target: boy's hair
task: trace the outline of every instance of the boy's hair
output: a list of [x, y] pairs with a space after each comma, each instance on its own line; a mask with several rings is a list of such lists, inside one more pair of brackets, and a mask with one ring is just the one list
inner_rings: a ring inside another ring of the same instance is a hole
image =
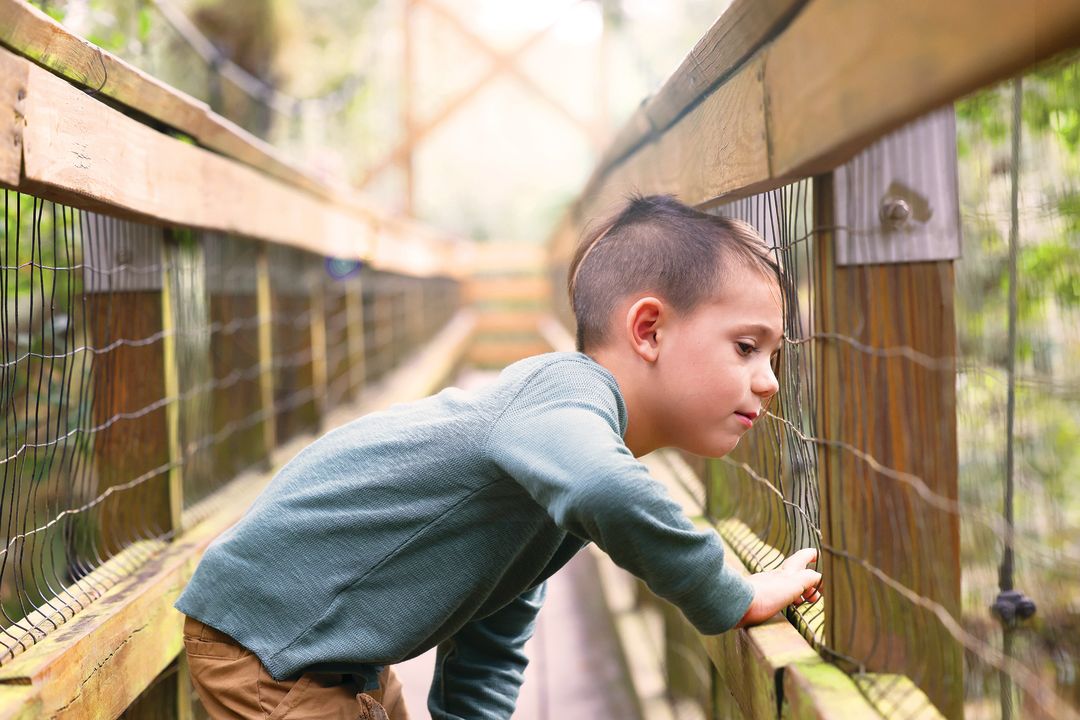
[[568, 287], [571, 305], [577, 322], [577, 350], [582, 351], [600, 346], [608, 340], [613, 314], [619, 301], [630, 295], [644, 292], [655, 293], [679, 312], [689, 312], [721, 290], [736, 265], [752, 268], [780, 281], [782, 272], [759, 235], [749, 224], [739, 220], [700, 212], [667, 195], [631, 196], [624, 208], [591, 231], [577, 247], [568, 272]]

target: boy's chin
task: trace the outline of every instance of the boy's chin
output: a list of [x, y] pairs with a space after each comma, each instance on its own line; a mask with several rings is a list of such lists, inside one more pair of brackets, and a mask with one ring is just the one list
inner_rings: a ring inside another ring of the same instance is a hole
[[678, 449], [688, 452], [695, 455], [712, 458], [719, 458], [724, 456], [731, 452], [738, 444], [741, 437], [737, 436], [733, 438], [729, 437], [719, 438], [707, 438], [701, 439], [695, 442], [678, 445]]

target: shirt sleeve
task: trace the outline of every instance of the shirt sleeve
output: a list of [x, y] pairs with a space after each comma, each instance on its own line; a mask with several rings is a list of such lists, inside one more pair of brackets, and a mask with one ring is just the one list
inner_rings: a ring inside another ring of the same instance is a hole
[[508, 720], [512, 716], [528, 659], [523, 650], [525, 643], [533, 634], [536, 616], [545, 597], [546, 583], [541, 584], [523, 594], [491, 616], [471, 621], [447, 641], [438, 646], [436, 668], [427, 706], [433, 720]]
[[596, 543], [618, 565], [645, 581], [653, 592], [676, 605], [701, 634], [716, 634], [732, 628], [748, 610], [754, 592], [746, 581], [725, 567], [723, 546], [716, 533], [699, 531], [665, 490], [632, 455], [621, 438], [617, 389], [613, 379], [586, 376], [595, 369], [571, 367], [564, 372], [537, 373], [493, 424], [487, 445], [488, 457], [524, 487], [562, 529]]

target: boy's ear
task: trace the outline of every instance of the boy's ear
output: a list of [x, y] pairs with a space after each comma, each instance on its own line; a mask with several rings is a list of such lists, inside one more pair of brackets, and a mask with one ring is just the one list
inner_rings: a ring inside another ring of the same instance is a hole
[[648, 296], [639, 299], [630, 306], [626, 316], [626, 334], [634, 350], [640, 357], [648, 362], [655, 362], [659, 354], [659, 340], [662, 322], [664, 318], [665, 310], [663, 302], [655, 297]]

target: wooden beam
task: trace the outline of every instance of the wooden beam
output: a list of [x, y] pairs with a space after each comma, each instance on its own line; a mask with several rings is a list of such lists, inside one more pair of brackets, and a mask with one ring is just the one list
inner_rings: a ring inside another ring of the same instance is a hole
[[614, 211], [630, 192], [651, 193], [672, 193], [693, 204], [734, 191], [769, 177], [768, 141], [766, 133], [766, 106], [763, 79], [765, 58], [759, 55], [749, 61], [742, 71], [699, 104], [672, 129], [639, 149], [620, 166], [618, 173], [606, 179], [585, 201], [581, 220], [594, 219]]
[[647, 99], [620, 131], [597, 164], [593, 177], [601, 176], [653, 136], [663, 133], [715, 88], [718, 83], [734, 72], [775, 35], [806, 4], [807, 0], [736, 0], [701, 38], [675, 71], [654, 96]]
[[265, 453], [267, 457], [271, 456], [278, 442], [276, 427], [275, 396], [273, 361], [273, 306], [268, 255], [264, 247], [258, 248], [256, 298], [258, 321], [258, 341], [260, 406], [263, 416], [261, 422]]
[[424, 275], [461, 273], [456, 243], [416, 224], [384, 219], [380, 221], [382, 237], [376, 253], [374, 227], [377, 217], [350, 204], [323, 200], [214, 153], [173, 139], [126, 117], [46, 71], [0, 49], [0, 62], [11, 68], [14, 76], [26, 73], [26, 97], [21, 102], [22, 119], [4, 128], [21, 134], [22, 178], [12, 184], [14, 188], [78, 207], [151, 222], [216, 230], [289, 245], [328, 256], [365, 259], [402, 273]]
[[[959, 0], [945, 4], [929, 0], [913, 0], [898, 11], [887, 5], [836, 0], [811, 0], [780, 34], [735, 68], [717, 62], [712, 79], [715, 85], [683, 78], [694, 64], [685, 65], [667, 85], [713, 87], [706, 95], [677, 113], [664, 111], [676, 120], [667, 130], [655, 127], [644, 109], [633, 118], [615, 142], [629, 148], [598, 167], [572, 212], [575, 228], [607, 209], [612, 201], [633, 188], [643, 192], [674, 192], [691, 204], [709, 206], [727, 197], [746, 196], [833, 168], [882, 135], [925, 112], [1080, 43], [1080, 4], [1067, 0], [1045, 0], [1037, 12], [1005, 0]], [[705, 168], [716, 155], [744, 159], [738, 179], [730, 181], [720, 172], [701, 182], [698, 169], [664, 170], [673, 157], [698, 158], [697, 165]], [[747, 92], [757, 84], [761, 89], [762, 110]], [[729, 129], [740, 129], [734, 138]]]
[[814, 0], [770, 47], [766, 78], [769, 101], [769, 131], [773, 176], [810, 175], [831, 170], [882, 135], [931, 110], [975, 90], [998, 81], [1080, 43], [1080, 4], [1072, 0], [1040, 0], [1036, 8], [1009, 0], [912, 0], [894, 5], [833, 0]]
[[1, 54], [0, 59], [0, 117], [4, 118], [0, 127], [0, 184], [15, 188], [19, 182], [21, 169], [24, 120], [24, 101], [27, 90], [27, 64], [8, 54]]
[[165, 84], [112, 54], [73, 34], [46, 14], [22, 0], [0, 0], [0, 43], [92, 93], [112, 100], [163, 125], [183, 133], [201, 144], [254, 167], [289, 184], [326, 198], [333, 197], [333, 190], [315, 179], [307, 172], [291, 165], [272, 147], [228, 120], [213, 113], [205, 103]]

